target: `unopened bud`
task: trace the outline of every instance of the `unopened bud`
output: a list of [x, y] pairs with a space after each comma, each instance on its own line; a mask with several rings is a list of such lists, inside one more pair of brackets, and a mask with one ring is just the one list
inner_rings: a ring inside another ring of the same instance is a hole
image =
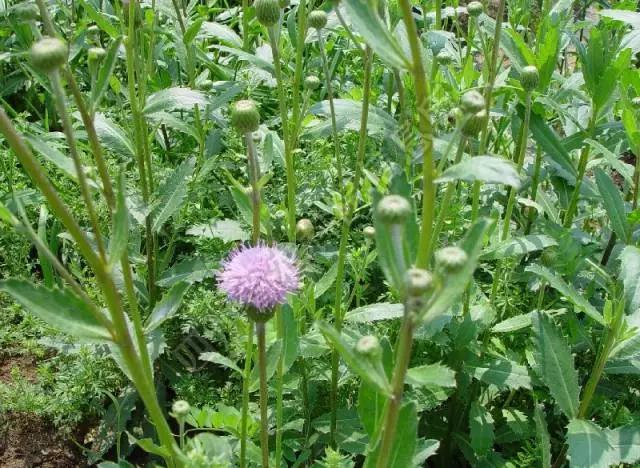
[[468, 256], [464, 250], [456, 246], [448, 246], [437, 251], [435, 255], [436, 266], [446, 272], [455, 272], [460, 270], [465, 265], [468, 260]]
[[477, 1], [474, 0], [467, 5], [467, 10], [470, 16], [472, 17], [476, 17], [480, 16], [483, 12], [484, 11], [484, 7], [481, 2]]
[[322, 10], [315, 10], [310, 12], [308, 18], [308, 22], [310, 27], [318, 30], [322, 29], [326, 26], [328, 18], [326, 12]]
[[314, 75], [310, 75], [305, 78], [304, 83], [304, 87], [309, 90], [314, 91], [318, 89], [320, 87], [321, 83], [320, 79], [316, 76]]
[[460, 105], [462, 110], [467, 113], [476, 113], [484, 109], [486, 105], [484, 98], [481, 93], [475, 90], [471, 90], [463, 94], [461, 98]]
[[525, 91], [530, 91], [534, 89], [538, 86], [539, 80], [539, 73], [537, 67], [531, 65], [525, 67], [521, 70], [520, 77], [520, 82], [522, 86]]
[[463, 135], [470, 137], [478, 135], [482, 130], [484, 126], [487, 119], [487, 113], [484, 109], [476, 113], [466, 116], [463, 124], [461, 130]]
[[407, 292], [408, 296], [421, 296], [431, 290], [433, 286], [433, 278], [430, 272], [426, 270], [418, 268], [410, 268], [407, 272], [407, 278], [406, 282]]
[[233, 104], [231, 112], [231, 123], [239, 132], [244, 134], [254, 132], [259, 128], [260, 122], [260, 115], [258, 111], [256, 103], [252, 100], [240, 100]]
[[46, 73], [50, 73], [64, 65], [67, 61], [68, 55], [68, 49], [66, 43], [60, 39], [49, 37], [44, 37], [32, 45], [30, 53], [31, 61], [35, 68]]
[[377, 206], [377, 213], [381, 221], [386, 224], [403, 224], [408, 217], [412, 212], [410, 203], [407, 199], [399, 195], [387, 195], [381, 199]]
[[199, 83], [198, 88], [203, 91], [208, 91], [212, 89], [213, 85], [213, 81], [209, 79], [206, 79]]
[[364, 236], [369, 239], [375, 239], [376, 232], [374, 227], [372, 226], [366, 226], [365, 228], [364, 226], [363, 232]]
[[371, 335], [367, 335], [360, 338], [357, 343], [355, 349], [358, 354], [368, 357], [372, 358], [376, 358], [381, 355], [382, 351], [379, 341], [375, 336]]
[[445, 66], [450, 64], [453, 60], [453, 57], [448, 50], [442, 50], [437, 54], [436, 59], [438, 63], [439, 64]]
[[174, 415], [178, 418], [182, 418], [186, 417], [189, 413], [191, 408], [188, 402], [184, 400], [178, 400], [173, 403], [172, 407], [172, 411]]
[[278, 23], [280, 16], [280, 7], [279, 0], [256, 0], [254, 4], [256, 11], [256, 16], [260, 24], [266, 27], [271, 27]]
[[100, 47], [92, 47], [88, 49], [88, 56], [89, 60], [93, 61], [97, 61], [102, 59], [106, 54], [106, 50]]
[[302, 218], [297, 222], [296, 227], [296, 234], [299, 239], [304, 240], [309, 240], [314, 236], [315, 232], [314, 226], [310, 220], [306, 218]]

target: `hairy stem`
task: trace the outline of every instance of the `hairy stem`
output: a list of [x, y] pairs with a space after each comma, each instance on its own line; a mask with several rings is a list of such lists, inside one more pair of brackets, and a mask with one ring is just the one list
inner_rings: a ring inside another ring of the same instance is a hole
[[258, 358], [260, 385], [260, 402], [261, 424], [261, 439], [262, 467], [268, 468], [269, 464], [268, 429], [268, 393], [266, 367], [266, 349], [265, 326], [265, 322], [255, 322], [258, 347]]

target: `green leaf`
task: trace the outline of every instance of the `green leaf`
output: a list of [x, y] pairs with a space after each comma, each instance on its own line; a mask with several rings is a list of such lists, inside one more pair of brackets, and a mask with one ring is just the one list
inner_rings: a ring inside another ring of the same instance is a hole
[[532, 111], [530, 118], [530, 128], [532, 136], [549, 158], [560, 168], [564, 171], [569, 182], [574, 183], [577, 176], [577, 172], [573, 164], [572, 159], [569, 153], [562, 144], [558, 137], [548, 125], [545, 118]]
[[630, 239], [630, 228], [627, 222], [627, 218], [623, 199], [619, 190], [608, 175], [603, 172], [601, 168], [596, 168], [595, 173], [596, 183], [609, 218], [613, 230], [621, 241], [628, 243]]
[[612, 448], [605, 432], [595, 424], [589, 421], [577, 419], [572, 419], [568, 425], [567, 440], [569, 448], [568, 453], [570, 460], [570, 467], [577, 468], [609, 467], [616, 462], [612, 455]]
[[464, 267], [455, 273], [448, 276], [445, 285], [438, 293], [435, 299], [429, 306], [425, 316], [425, 323], [432, 323], [452, 306], [466, 288], [474, 273], [482, 246], [484, 236], [490, 224], [489, 220], [483, 219], [479, 219], [469, 230], [459, 245], [467, 254], [468, 259]]
[[214, 22], [203, 22], [200, 31], [200, 36], [207, 38], [215, 38], [236, 47], [241, 48], [242, 46], [242, 40], [234, 30], [228, 26]]
[[525, 270], [533, 273], [542, 278], [552, 287], [558, 291], [570, 301], [575, 307], [583, 312], [597, 322], [604, 325], [604, 320], [602, 316], [595, 307], [591, 305], [585, 297], [568, 284], [560, 277], [545, 267], [533, 264], [526, 267]]
[[185, 282], [191, 284], [201, 281], [214, 275], [214, 265], [210, 262], [201, 257], [197, 257], [186, 259], [168, 269], [163, 272], [157, 282], [158, 287], [170, 287], [180, 282]]
[[109, 265], [112, 267], [120, 261], [122, 257], [127, 251], [129, 231], [128, 216], [125, 193], [126, 189], [125, 174], [123, 170], [118, 179], [116, 198], [116, 206], [113, 218], [113, 228], [111, 238], [109, 244]]
[[359, 0], [346, 0], [340, 4], [344, 5], [352, 25], [357, 32], [362, 35], [365, 41], [381, 59], [393, 68], [409, 68], [410, 64], [402, 49], [394, 37], [377, 14], [375, 8], [365, 1]]
[[263, 59], [253, 54], [244, 51], [238, 48], [229, 47], [222, 45], [218, 45], [214, 44], [211, 47], [219, 50], [236, 56], [240, 60], [249, 62], [258, 67], [271, 73], [274, 73], [274, 69], [273, 64], [269, 61]]
[[549, 236], [541, 234], [535, 234], [512, 238], [485, 249], [480, 258], [484, 260], [492, 260], [505, 258], [509, 257], [526, 255], [530, 253], [542, 250], [549, 247], [558, 245], [556, 241]]
[[323, 322], [318, 322], [317, 326], [327, 341], [340, 355], [352, 371], [382, 394], [389, 396], [391, 395], [391, 387], [386, 375], [381, 368], [374, 366], [369, 359], [356, 353], [354, 349], [355, 342], [349, 343], [345, 340], [344, 335], [339, 333], [335, 328]]
[[523, 314], [511, 317], [500, 322], [493, 326], [491, 330], [495, 333], [507, 333], [520, 330], [527, 327], [531, 326], [531, 316], [534, 312]]
[[298, 325], [295, 319], [293, 311], [289, 304], [284, 304], [277, 313], [281, 315], [278, 319], [282, 321], [283, 338], [283, 368], [284, 372], [287, 372], [297, 358], [299, 353], [299, 344]]
[[202, 108], [208, 104], [206, 97], [202, 92], [183, 87], [174, 87], [161, 90], [151, 95], [147, 98], [144, 113], [147, 115], [164, 111], [181, 110], [186, 111], [191, 110], [196, 104]]
[[384, 413], [385, 405], [388, 399], [382, 394], [375, 389], [375, 387], [362, 380], [359, 389], [357, 410], [361, 422], [370, 439], [374, 436], [380, 420]]
[[441, 176], [435, 180], [436, 183], [445, 183], [460, 180], [468, 182], [480, 181], [489, 184], [502, 184], [518, 188], [520, 185], [520, 177], [514, 164], [510, 161], [502, 158], [491, 156], [475, 156], [452, 166], [445, 170]]
[[237, 365], [237, 364], [230, 359], [224, 356], [217, 352], [213, 351], [211, 352], [207, 352], [199, 354], [199, 359], [205, 361], [214, 363], [231, 369], [236, 371], [242, 375], [242, 371]]
[[109, 21], [109, 17], [114, 18], [103, 11], [98, 12], [91, 3], [85, 0], [80, 0], [80, 2], [83, 7], [89, 18], [94, 21], [99, 28], [105, 32], [110, 36], [114, 38], [118, 37], [118, 29]]
[[549, 389], [557, 404], [568, 418], [576, 417], [578, 410], [580, 388], [578, 382], [578, 375], [575, 369], [571, 350], [555, 325], [546, 314], [539, 312], [532, 316], [532, 323], [534, 335], [537, 369], [544, 382]]
[[613, 429], [606, 429], [607, 438], [612, 450], [612, 457], [616, 463], [634, 464], [640, 460], [640, 425], [636, 424], [631, 424]]
[[[275, 340], [268, 348], [266, 354], [266, 377], [267, 381], [273, 376], [276, 370], [282, 348], [282, 340]], [[250, 392], [254, 392], [258, 390], [260, 384], [258, 360], [251, 371], [249, 389]]]
[[122, 42], [122, 38], [120, 37], [114, 39], [108, 49], [106, 55], [103, 59], [100, 69], [98, 72], [97, 79], [91, 91], [91, 109], [95, 112], [98, 108], [101, 100], [109, 85], [109, 80], [113, 72], [118, 55], [118, 51]]
[[219, 238], [225, 243], [237, 241], [244, 241], [248, 240], [250, 236], [238, 221], [229, 219], [224, 219], [220, 220], [215, 220], [209, 223], [194, 225], [187, 229], [186, 234], [192, 236], [207, 238]]
[[445, 365], [438, 363], [434, 363], [411, 368], [407, 370], [406, 383], [416, 387], [431, 386], [452, 388], [456, 386], [455, 372]]
[[615, 9], [617, 10], [609, 9], [604, 9], [599, 11], [600, 15], [619, 21], [623, 22], [630, 25], [636, 29], [640, 28], [640, 13], [633, 11], [629, 10]]
[[501, 389], [509, 388], [515, 390], [521, 388], [532, 389], [531, 380], [527, 368], [505, 358], [494, 357], [478, 362], [470, 361], [464, 365], [465, 369], [475, 378], [485, 383], [494, 385]]
[[536, 427], [536, 437], [540, 450], [540, 455], [542, 466], [542, 468], [551, 468], [551, 445], [550, 436], [548, 430], [543, 406], [539, 404], [536, 404], [534, 410], [534, 420]]
[[158, 232], [164, 224], [169, 219], [181, 208], [186, 196], [189, 182], [193, 174], [196, 160], [194, 156], [186, 160], [175, 169], [161, 187], [157, 188], [156, 205], [151, 214], [153, 221], [152, 228], [154, 232]]
[[469, 424], [471, 441], [471, 445], [476, 454], [480, 457], [485, 456], [492, 447], [495, 438], [494, 431], [494, 421], [489, 411], [478, 403], [474, 401], [471, 405], [469, 413]]
[[[389, 468], [406, 468], [412, 466], [412, 462], [417, 442], [417, 431], [418, 419], [416, 405], [413, 401], [408, 401], [402, 405], [399, 411], [397, 424], [388, 465], [385, 465]], [[370, 453], [365, 462], [364, 468], [371, 468], [375, 466], [380, 449], [381, 442], [380, 440], [374, 451]]]
[[146, 323], [146, 331], [148, 333], [159, 327], [163, 323], [177, 313], [185, 294], [190, 287], [190, 284], [186, 282], [181, 282], [176, 284], [162, 297], [161, 301], [156, 304]]
[[621, 260], [620, 273], [620, 278], [623, 282], [624, 292], [626, 303], [627, 313], [633, 315], [640, 313], [640, 249], [632, 246], [625, 247], [620, 256]]
[[324, 274], [314, 285], [314, 298], [317, 299], [321, 297], [333, 284], [336, 280], [338, 263], [334, 262], [330, 268]]
[[112, 335], [102, 323], [108, 322], [107, 317], [102, 317], [102, 321], [96, 316], [98, 312], [68, 289], [55, 288], [51, 289], [36, 285], [24, 280], [12, 279], [0, 281], [0, 290], [9, 294], [29, 312], [46, 322], [51, 326], [59, 331], [80, 338], [100, 342], [108, 342], [112, 341]]
[[365, 323], [383, 320], [393, 319], [402, 317], [404, 313], [404, 308], [403, 304], [395, 303], [376, 303], [357, 308], [349, 311], [345, 315], [344, 320], [349, 322], [358, 323]]
[[124, 158], [126, 160], [135, 160], [135, 150], [129, 138], [126, 134], [123, 129], [99, 112], [94, 115], [94, 125], [100, 141], [104, 147]]

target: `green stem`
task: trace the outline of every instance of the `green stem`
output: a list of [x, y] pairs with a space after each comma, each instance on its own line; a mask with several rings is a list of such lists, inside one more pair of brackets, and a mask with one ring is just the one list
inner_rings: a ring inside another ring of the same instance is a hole
[[262, 467], [268, 468], [269, 464], [268, 429], [268, 392], [267, 385], [266, 362], [265, 322], [256, 322], [256, 332], [258, 344], [258, 358], [260, 385], [260, 402], [261, 424], [261, 439]]
[[422, 48], [416, 25], [412, 15], [411, 4], [408, 0], [398, 0], [402, 13], [403, 19], [406, 29], [412, 57], [412, 69], [416, 99], [416, 110], [418, 114], [418, 125], [423, 147], [423, 186], [422, 209], [422, 219], [416, 266], [420, 268], [426, 268], [429, 261], [428, 253], [431, 248], [433, 223], [435, 208], [435, 192], [433, 158], [433, 135], [430, 114], [429, 91], [422, 60]]
[[[531, 200], [536, 203], [539, 182], [541, 169], [542, 157], [542, 150], [540, 146], [536, 144], [536, 155], [534, 169], [534, 173], [532, 179]], [[524, 234], [529, 234], [536, 215], [536, 211], [533, 207], [529, 208], [527, 226]]]
[[[343, 220], [338, 254], [334, 310], [335, 325], [337, 329], [341, 330], [343, 318], [342, 304], [343, 286], [345, 275], [346, 251], [351, 224], [358, 202], [358, 195], [362, 178], [367, 137], [367, 129], [370, 100], [372, 68], [373, 64], [371, 47], [367, 46], [364, 52], [365, 73], [364, 74], [362, 110], [355, 169], [353, 181], [353, 189], [348, 200]], [[330, 436], [331, 444], [335, 446], [337, 426], [337, 404], [339, 353], [334, 349], [332, 353], [332, 370], [330, 403], [331, 407], [330, 430]]]
[[243, 45], [243, 50], [248, 53], [250, 49], [249, 26], [249, 15], [248, 17], [249, 9], [249, 0], [242, 0], [242, 23]]
[[260, 171], [256, 151], [255, 144], [253, 140], [252, 133], [246, 133], [245, 136], [247, 151], [248, 171], [251, 188], [252, 216], [252, 243], [256, 245], [260, 235], [260, 226], [261, 198], [259, 185]]
[[249, 412], [249, 390], [253, 348], [253, 322], [249, 319], [248, 323], [247, 338], [245, 354], [245, 364], [243, 372], [242, 399], [242, 407], [240, 445], [240, 468], [245, 468], [247, 465], [246, 461], [247, 439]]
[[[284, 352], [281, 352], [277, 364], [276, 397], [276, 441], [275, 454], [276, 464], [279, 468], [281, 464], [282, 458], [282, 445], [283, 405], [284, 357]], [[282, 316], [282, 309], [280, 308], [276, 312], [275, 318], [276, 322], [277, 338], [280, 340], [284, 340], [284, 319]]]
[[406, 310], [402, 326], [398, 339], [398, 348], [396, 354], [396, 365], [394, 369], [392, 380], [392, 395], [388, 402], [383, 418], [380, 449], [378, 452], [377, 468], [389, 468], [389, 459], [393, 448], [393, 444], [396, 434], [396, 430], [406, 375], [410, 361], [413, 339], [413, 320], [411, 314]]

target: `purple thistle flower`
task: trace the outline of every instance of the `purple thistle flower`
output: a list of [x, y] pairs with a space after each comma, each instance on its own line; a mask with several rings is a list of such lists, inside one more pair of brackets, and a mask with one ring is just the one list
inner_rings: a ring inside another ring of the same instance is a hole
[[223, 269], [218, 275], [219, 286], [231, 300], [255, 307], [259, 311], [266, 311], [286, 301], [287, 294], [296, 291], [299, 286], [298, 269], [292, 256], [288, 255], [279, 248], [262, 245], [251, 247], [241, 247], [232, 252], [228, 259], [223, 262]]

